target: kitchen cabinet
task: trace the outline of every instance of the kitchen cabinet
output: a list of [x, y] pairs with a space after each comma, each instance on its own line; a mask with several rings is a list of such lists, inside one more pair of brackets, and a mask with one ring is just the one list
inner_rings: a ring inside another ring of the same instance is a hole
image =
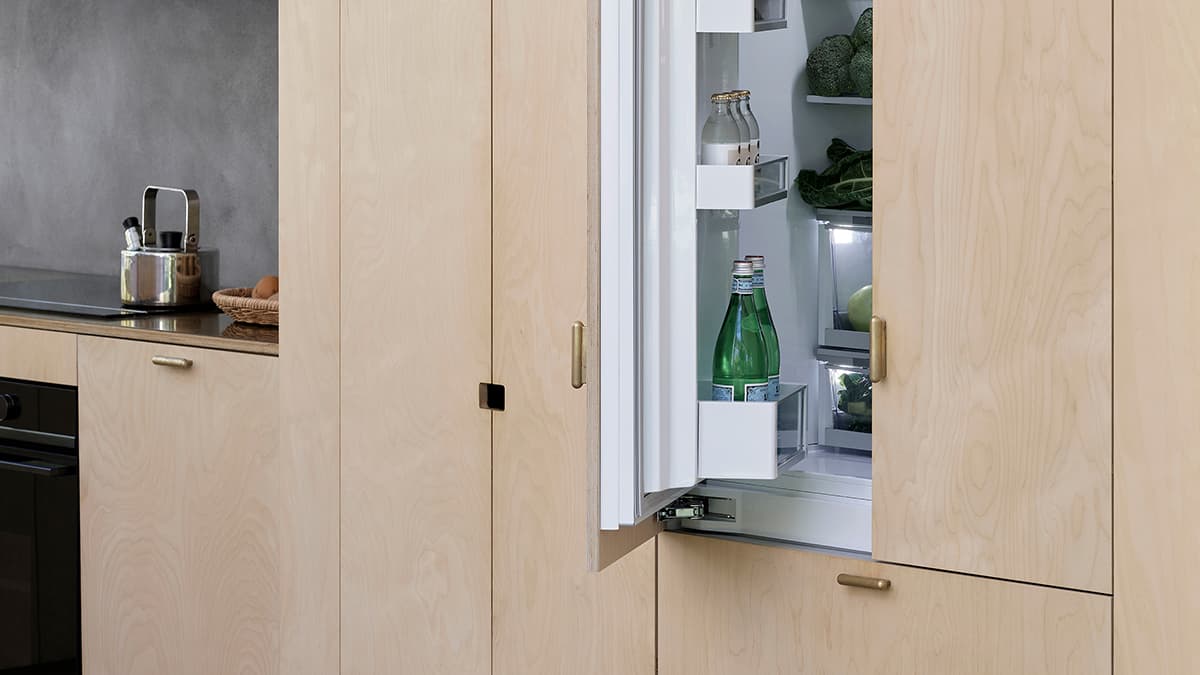
[[[767, 546], [747, 546], [729, 541], [666, 533], [659, 541], [659, 671], [662, 675], [724, 673], [835, 673], [845, 675], [970, 673], [974, 675], [1101, 675], [1112, 672], [1111, 653], [1112, 600], [1103, 595], [978, 578], [971, 576]], [[842, 574], [890, 583], [888, 590], [841, 585]]]
[[270, 357], [92, 337], [79, 337], [79, 445], [83, 664], [86, 675], [180, 675], [273, 674], [279, 670], [280, 590], [280, 520], [278, 360]]
[[1112, 509], [1112, 9], [1079, 0], [1006, 0], [988, 3], [883, 3], [876, 18], [875, 195], [874, 312], [887, 321], [887, 379], [875, 386], [872, 553], [876, 559], [1085, 590], [1111, 592]]
[[0, 377], [71, 386], [76, 385], [76, 336], [72, 334], [5, 326], [0, 326]]
[[[492, 380], [505, 386], [505, 411], [492, 413], [492, 672], [497, 674], [570, 673], [649, 675], [655, 672], [655, 545], [650, 541], [601, 574], [589, 574], [587, 550], [578, 525], [587, 520], [592, 495], [581, 489], [590, 469], [589, 427], [595, 391], [591, 386], [571, 388], [572, 362], [585, 356], [574, 349], [572, 324], [587, 324], [589, 230], [596, 176], [592, 174], [596, 109], [587, 103], [596, 33], [588, 13], [600, 3], [572, 2], [493, 4], [492, 191]], [[597, 361], [590, 361], [583, 376], [596, 372]]]
[[[281, 320], [281, 606], [282, 670], [290, 675], [372, 672], [472, 673], [544, 672], [591, 667], [626, 672], [653, 672], [654, 546], [600, 579], [586, 572], [584, 542], [571, 518], [584, 518], [587, 496], [577, 488], [586, 472], [587, 390], [564, 395], [557, 389], [572, 346], [558, 337], [586, 308], [585, 288], [589, 110], [584, 99], [561, 107], [563, 89], [587, 91], [590, 26], [584, 1], [545, 5], [479, 2], [399, 3], [388, 0], [283, 0], [280, 4], [280, 268], [289, 301]], [[503, 412], [480, 408], [480, 384], [504, 385], [508, 404]]]
[[1200, 92], [1193, 86], [1177, 87], [1172, 83], [1197, 81], [1200, 38], [1194, 28], [1200, 20], [1200, 6], [1189, 0], [1160, 0], [1149, 3], [1119, 0], [1115, 4], [1115, 216], [1115, 392], [1114, 411], [1115, 567], [1114, 586], [1115, 670], [1122, 675], [1200, 673], [1200, 654], [1193, 645], [1200, 628], [1200, 540], [1195, 534], [1200, 504], [1200, 417], [1199, 352], [1195, 349], [1200, 301], [1200, 232], [1193, 226], [1200, 178], [1200, 140], [1194, 131], [1200, 126]]

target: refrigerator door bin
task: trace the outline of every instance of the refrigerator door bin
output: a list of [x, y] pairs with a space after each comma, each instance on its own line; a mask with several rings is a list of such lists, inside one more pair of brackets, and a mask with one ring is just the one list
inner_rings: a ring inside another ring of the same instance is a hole
[[697, 165], [696, 170], [696, 209], [747, 210], [756, 208], [787, 198], [789, 183], [787, 176], [787, 156], [762, 155], [760, 163], [755, 165]]
[[696, 31], [702, 33], [748, 33], [782, 29], [787, 27], [786, 8], [786, 0], [697, 0], [696, 9]]
[[807, 386], [782, 384], [780, 400], [767, 402], [735, 402], [706, 400], [712, 384], [701, 384], [701, 399], [699, 403], [699, 473], [701, 478], [775, 479], [781, 470], [798, 458], [805, 448]]

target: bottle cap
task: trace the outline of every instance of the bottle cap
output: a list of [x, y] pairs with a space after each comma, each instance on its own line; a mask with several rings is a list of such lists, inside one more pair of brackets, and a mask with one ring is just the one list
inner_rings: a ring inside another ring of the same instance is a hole
[[743, 90], [736, 90], [732, 93], [736, 95], [742, 99], [748, 99], [750, 96], [750, 91], [742, 89]]
[[711, 95], [710, 99], [712, 103], [722, 102], [728, 100], [726, 93], [715, 93]]
[[746, 256], [745, 260], [751, 264], [753, 270], [761, 270], [765, 269], [765, 257], [760, 255], [753, 255], [751, 256]]
[[753, 269], [752, 264], [745, 260], [738, 260], [733, 262], [733, 275], [738, 276], [747, 276], [752, 275]]

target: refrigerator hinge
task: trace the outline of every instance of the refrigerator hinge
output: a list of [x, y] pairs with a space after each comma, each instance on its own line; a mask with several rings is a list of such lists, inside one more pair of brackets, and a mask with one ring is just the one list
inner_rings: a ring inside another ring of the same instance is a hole
[[660, 510], [657, 515], [658, 522], [673, 520], [703, 520], [732, 522], [736, 520], [734, 499], [722, 497], [713, 497], [694, 495], [685, 495]]

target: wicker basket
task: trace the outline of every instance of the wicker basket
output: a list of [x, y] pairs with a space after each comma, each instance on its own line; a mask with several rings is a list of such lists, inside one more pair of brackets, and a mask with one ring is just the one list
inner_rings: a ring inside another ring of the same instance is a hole
[[212, 295], [213, 302], [225, 313], [236, 321], [264, 325], [279, 326], [279, 301], [252, 298], [252, 288], [235, 288], [217, 291]]

